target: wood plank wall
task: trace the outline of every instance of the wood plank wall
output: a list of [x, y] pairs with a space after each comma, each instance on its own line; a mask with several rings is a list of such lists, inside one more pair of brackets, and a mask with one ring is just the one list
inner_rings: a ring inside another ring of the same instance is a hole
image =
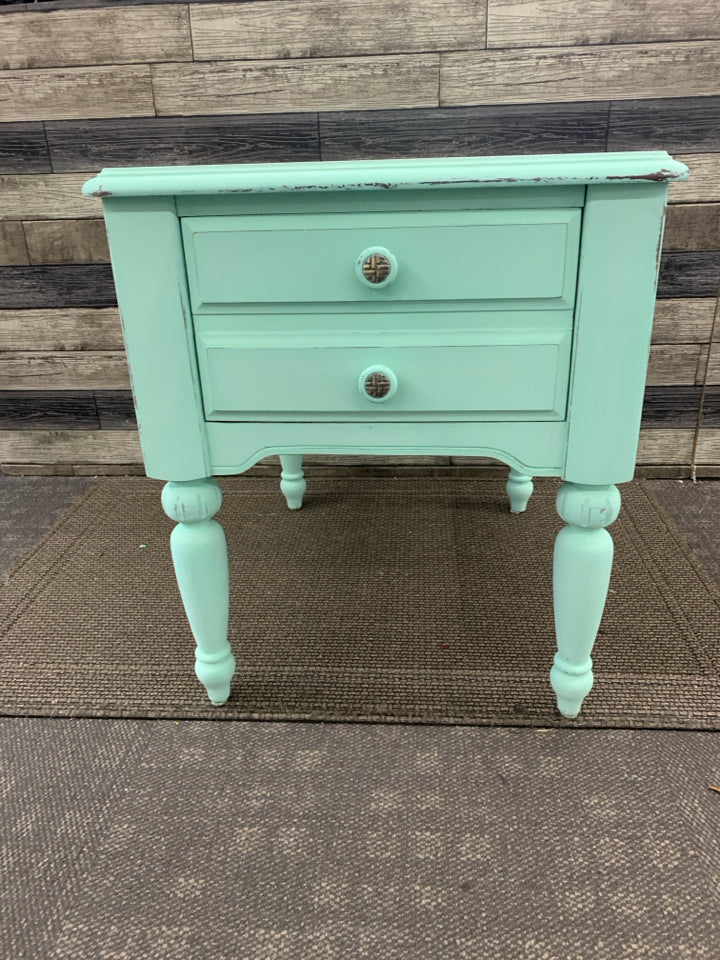
[[715, 0], [602, 0], [245, 0], [238, 2], [115, 0], [15, 3], [0, 4], [0, 465], [7, 472], [97, 473], [140, 471], [140, 453], [100, 204], [80, 196], [81, 184], [103, 166], [621, 150], [666, 149], [690, 165], [692, 179], [671, 188], [640, 448], [639, 473], [658, 476], [687, 476], [694, 461], [698, 475], [720, 475], [720, 330], [712, 325], [720, 276], [720, 21]]

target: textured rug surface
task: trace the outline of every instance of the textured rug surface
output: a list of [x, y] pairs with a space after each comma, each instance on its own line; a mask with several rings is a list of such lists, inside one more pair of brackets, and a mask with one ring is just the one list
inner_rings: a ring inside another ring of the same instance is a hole
[[561, 525], [553, 504], [559, 481], [539, 480], [525, 515], [510, 515], [502, 482], [472, 479], [311, 479], [303, 510], [288, 512], [275, 479], [233, 477], [223, 481], [224, 502], [218, 517], [228, 536], [231, 574], [231, 639], [238, 666], [228, 704], [212, 708], [193, 674], [193, 643], [175, 584], [168, 541], [173, 524], [161, 511], [159, 482], [134, 477], [100, 479], [8, 576], [0, 592], [0, 713], [5, 715], [181, 718], [338, 720], [597, 727], [720, 729], [720, 593], [644, 483], [623, 484], [623, 511], [611, 529], [616, 553], [609, 597], [594, 654], [596, 682], [578, 721], [565, 721], [557, 713], [547, 677], [555, 648], [551, 599], [553, 539]]

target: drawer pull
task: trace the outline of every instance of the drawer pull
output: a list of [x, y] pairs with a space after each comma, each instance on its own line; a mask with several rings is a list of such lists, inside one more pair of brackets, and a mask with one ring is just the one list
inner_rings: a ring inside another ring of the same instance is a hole
[[383, 366], [373, 366], [365, 369], [361, 374], [359, 380], [359, 387], [361, 395], [371, 402], [378, 403], [387, 401], [397, 393], [398, 383], [397, 378], [392, 370]]
[[371, 247], [362, 252], [356, 262], [356, 272], [359, 279], [366, 285], [376, 289], [387, 286], [395, 281], [398, 271], [397, 260], [390, 251], [382, 247]]

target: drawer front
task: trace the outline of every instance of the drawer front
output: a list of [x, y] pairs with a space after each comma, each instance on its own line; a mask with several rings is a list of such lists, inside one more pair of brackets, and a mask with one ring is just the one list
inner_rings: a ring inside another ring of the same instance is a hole
[[[309, 215], [187, 218], [182, 223], [193, 309], [206, 311], [223, 304], [338, 302], [386, 302], [432, 300], [528, 300], [551, 301], [553, 306], [572, 307], [575, 289], [581, 214], [579, 209], [424, 212], [420, 213]], [[370, 281], [359, 265], [364, 255], [379, 250], [389, 253], [390, 275], [379, 282], [376, 274]]]
[[405, 336], [385, 345], [312, 343], [284, 338], [276, 345], [267, 345], [267, 340], [254, 344], [250, 338], [208, 333], [198, 336], [198, 356], [206, 415], [209, 420], [331, 420], [335, 419], [396, 420], [470, 419], [475, 420], [561, 420], [565, 416], [570, 358], [571, 330], [530, 331], [498, 336], [447, 338], [440, 347]]

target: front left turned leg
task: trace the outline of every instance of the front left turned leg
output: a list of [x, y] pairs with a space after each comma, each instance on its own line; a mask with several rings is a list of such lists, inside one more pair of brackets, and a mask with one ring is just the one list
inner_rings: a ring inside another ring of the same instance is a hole
[[223, 529], [212, 517], [220, 507], [222, 499], [220, 488], [212, 477], [192, 481], [168, 482], [162, 492], [162, 505], [168, 516], [178, 523], [171, 535], [171, 549], [177, 581], [188, 619], [197, 645], [195, 671], [198, 678], [204, 685], [213, 704], [221, 705], [228, 699], [235, 663], [228, 640], [229, 596], [229, 580], [226, 541]]
[[530, 497], [534, 488], [531, 476], [522, 473], [514, 468], [510, 468], [508, 480], [506, 484], [506, 491], [510, 500], [510, 507], [511, 513], [517, 514], [525, 511]]
[[594, 486], [565, 482], [557, 495], [557, 511], [568, 525], [561, 530], [556, 539], [554, 557], [554, 602], [557, 650], [550, 676], [560, 713], [569, 718], [576, 717], [593, 684], [591, 653], [600, 623], [608, 590], [613, 558], [613, 540], [606, 529], [618, 516], [620, 508], [620, 493], [614, 485]]
[[286, 499], [289, 509], [293, 510], [301, 508], [306, 487], [302, 465], [302, 454], [281, 454], [280, 459], [282, 469], [281, 474], [281, 490]]

